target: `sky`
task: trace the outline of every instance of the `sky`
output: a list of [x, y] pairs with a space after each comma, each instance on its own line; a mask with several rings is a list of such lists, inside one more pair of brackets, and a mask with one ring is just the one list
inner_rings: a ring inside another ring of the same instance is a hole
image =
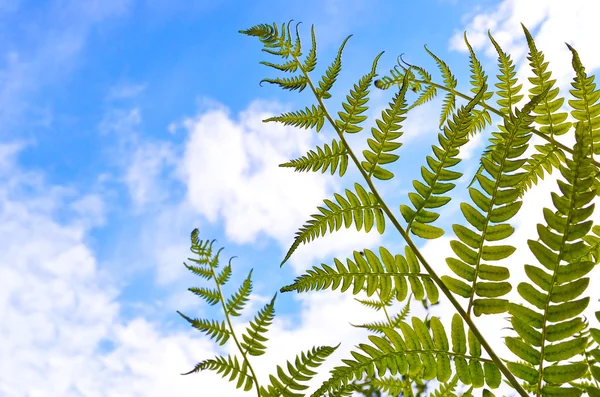
[[[424, 66], [441, 82], [437, 67], [424, 50], [423, 44], [448, 63], [459, 81], [458, 90], [469, 91], [468, 55], [462, 37], [464, 30], [492, 81], [497, 73], [495, 52], [486, 36], [488, 28], [516, 63], [520, 81], [528, 90], [530, 73], [521, 22], [532, 32], [538, 48], [543, 51], [564, 97], [574, 74], [565, 41], [577, 49], [589, 75], [600, 66], [594, 29], [600, 5], [596, 0], [517, 1], [429, 0], [409, 2], [366, 0], [309, 0], [301, 2], [278, 2], [129, 0], [49, 1], [0, 0], [0, 362], [0, 397], [241, 396], [232, 383], [209, 371], [181, 377], [201, 360], [235, 352], [233, 345], [223, 348], [190, 326], [175, 310], [192, 317], [220, 319], [219, 313], [186, 288], [211, 285], [186, 270], [191, 231], [198, 227], [202, 241], [215, 239], [223, 266], [232, 258], [233, 275], [224, 291], [233, 293], [253, 268], [254, 290], [243, 314], [233, 324], [240, 332], [274, 293], [313, 266], [352, 256], [351, 251], [382, 246], [397, 254], [405, 245], [389, 223], [384, 234], [344, 229], [300, 246], [283, 268], [278, 267], [298, 230], [325, 200], [358, 182], [367, 185], [351, 163], [345, 176], [308, 172], [299, 173], [278, 166], [332, 140], [334, 129], [326, 125], [319, 133], [260, 120], [313, 105], [310, 90], [288, 92], [258, 81], [282, 76], [258, 62], [279, 60], [261, 51], [262, 43], [237, 31], [262, 23], [299, 22], [304, 51], [310, 49], [310, 25], [316, 26], [318, 64], [312, 78], [317, 81], [334, 58], [344, 38], [352, 33], [342, 56], [342, 70], [327, 102], [330, 113], [336, 114], [349, 90], [368, 71], [380, 51], [379, 76], [387, 75], [401, 53], [407, 62]], [[262, 385], [277, 366], [314, 346], [342, 344], [323, 366], [308, 392], [328, 378], [327, 372], [368, 336], [350, 325], [382, 320], [382, 315], [359, 304], [351, 295], [329, 292], [277, 294], [276, 317], [268, 333], [267, 353], [253, 361]], [[412, 182], [437, 139], [440, 98], [410, 112], [404, 124], [400, 159], [390, 168], [396, 175], [395, 180], [374, 182], [379, 192], [400, 220], [398, 206], [407, 203]], [[527, 238], [537, 238], [534, 225], [542, 220], [542, 206], [552, 208], [549, 192], [558, 190], [554, 177], [548, 177], [528, 193], [520, 213], [512, 220], [517, 232], [509, 240], [519, 250], [507, 260], [516, 284], [523, 277], [522, 266], [535, 260], [526, 247]], [[464, 223], [458, 204], [468, 200], [467, 187], [492, 127], [470, 141], [461, 154], [460, 172], [465, 172], [436, 225], [451, 230], [452, 223]], [[372, 89], [364, 130], [348, 139], [355, 153], [362, 153], [372, 126], [396, 91]], [[414, 238], [422, 253], [440, 274], [450, 274], [443, 260], [450, 255], [451, 231], [430, 242]], [[502, 357], [512, 357], [502, 343], [508, 323], [501, 316], [476, 318], [476, 323]], [[452, 308], [443, 300], [431, 310], [448, 324]], [[600, 295], [599, 289], [592, 289], [592, 306]], [[571, 135], [563, 142], [573, 145]]]

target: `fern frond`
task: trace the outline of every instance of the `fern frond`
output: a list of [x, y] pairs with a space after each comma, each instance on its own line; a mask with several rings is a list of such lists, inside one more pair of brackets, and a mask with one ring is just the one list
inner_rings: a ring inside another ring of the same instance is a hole
[[523, 24], [521, 24], [525, 34], [529, 48], [529, 54], [527, 58], [534, 73], [535, 77], [528, 79], [533, 85], [530, 91], [530, 98], [548, 89], [548, 94], [536, 107], [533, 112], [538, 115], [533, 120], [540, 125], [539, 131], [550, 136], [553, 140], [554, 135], [563, 135], [569, 130], [572, 124], [571, 122], [564, 122], [567, 118], [567, 112], [558, 112], [565, 100], [561, 97], [557, 98], [559, 91], [559, 87], [553, 88], [557, 79], [550, 80], [551, 76], [551, 72], [547, 71], [548, 62], [544, 62], [544, 56], [542, 52], [537, 50], [534, 40], [530, 33]]
[[353, 298], [357, 301], [363, 305], [376, 311], [378, 311], [382, 309], [383, 308], [391, 306], [393, 302], [395, 297], [393, 295], [389, 295], [385, 300], [383, 299], [376, 300], [374, 299], [363, 299]]
[[[208, 265], [208, 268], [204, 267], [202, 268], [193, 266], [189, 266], [184, 263], [187, 268], [194, 273], [203, 277], [206, 273], [206, 271], [210, 272], [212, 278], [212, 270], [218, 269], [218, 263], [219, 255], [223, 248], [220, 248], [214, 256], [212, 256], [212, 244], [217, 240], [213, 240], [207, 248], [208, 241], [203, 245], [199, 244], [202, 242], [197, 241], [197, 235], [195, 240], [192, 234], [192, 244], [190, 250], [194, 253], [199, 255], [199, 259], [190, 258], [186, 258], [198, 264], [204, 265]], [[193, 230], [197, 232], [198, 228]]]
[[[500, 98], [496, 101], [500, 107], [499, 111], [506, 117], [513, 115], [513, 108], [525, 96], [519, 93], [522, 88], [522, 84], [515, 85], [518, 81], [516, 75], [515, 66], [511, 60], [510, 55], [506, 54], [488, 31], [488, 35], [498, 54], [498, 64], [501, 75], [495, 75], [500, 81], [494, 85], [499, 89], [496, 93]], [[475, 174], [472, 180], [467, 187], [470, 188], [480, 174], [485, 169], [482, 163]], [[484, 158], [489, 160], [489, 152], [487, 149], [482, 155], [480, 164]], [[491, 137], [490, 142], [495, 143], [500, 142], [496, 139]]]
[[469, 135], [470, 137], [474, 136], [477, 132], [480, 132], [487, 127], [486, 126], [491, 124], [492, 121], [489, 112], [485, 109], [474, 109], [470, 112], [472, 113], [471, 127], [469, 130]]
[[450, 382], [442, 383], [436, 389], [431, 391], [431, 397], [457, 397], [454, 391], [457, 385], [458, 381], [458, 375], [455, 375]]
[[[485, 101], [489, 99], [493, 96], [493, 92], [487, 90], [487, 77], [473, 49], [468, 41], [466, 31], [464, 33], [464, 39], [469, 51], [471, 78], [470, 82], [472, 86], [471, 92], [476, 95], [481, 90], [484, 85], [486, 85], [483, 96], [479, 104], [485, 104]], [[471, 122], [471, 128], [468, 135], [472, 136], [486, 128], [487, 125], [491, 124], [491, 117], [488, 110], [484, 108], [480, 109], [473, 109], [472, 112], [473, 118]]]
[[420, 272], [420, 264], [409, 246], [405, 247], [406, 258], [398, 253], [395, 257], [384, 247], [379, 248], [381, 260], [371, 251], [367, 249], [364, 250], [366, 258], [362, 257], [357, 251], [353, 252], [354, 261], [348, 258], [346, 267], [338, 259], [334, 257], [335, 269], [324, 264], [319, 269], [315, 266], [305, 274], [296, 278], [293, 284], [281, 288], [280, 293], [294, 291], [300, 292], [324, 290], [330, 288], [334, 291], [341, 286], [340, 292], [344, 292], [353, 286], [352, 294], [356, 295], [364, 289], [370, 298], [378, 289], [383, 300], [393, 293], [400, 302], [404, 300], [408, 293], [408, 287], [407, 280], [416, 299], [423, 299], [426, 291], [429, 300], [433, 303], [437, 302], [439, 297], [439, 291], [430, 278], [429, 274]]
[[404, 204], [400, 206], [400, 212], [408, 224], [406, 230], [422, 238], [433, 239], [441, 237], [444, 233], [443, 229], [429, 225], [440, 217], [438, 213], [428, 209], [441, 207], [449, 202], [451, 198], [443, 195], [456, 185], [445, 181], [457, 180], [463, 174], [449, 169], [462, 161], [457, 157], [459, 153], [459, 148], [468, 142], [468, 133], [471, 121], [471, 110], [481, 100], [487, 86], [484, 84], [476, 96], [466, 106], [462, 106], [444, 128], [444, 134], [438, 133], [438, 140], [441, 147], [431, 146], [437, 160], [430, 156], [426, 156], [430, 170], [423, 166], [420, 168], [424, 183], [414, 179], [413, 185], [417, 193], [409, 192], [409, 198], [415, 209]]
[[449, 91], [446, 95], [443, 102], [439, 125], [440, 129], [449, 116], [450, 116], [454, 109], [456, 104], [456, 98], [453, 92], [456, 88], [457, 82], [448, 65], [434, 54], [425, 46], [424, 47], [427, 53], [433, 57], [437, 64], [442, 74], [443, 79], [445, 87], [449, 89]]
[[[560, 364], [561, 362], [583, 353], [586, 346], [586, 339], [574, 335], [582, 329], [581, 314], [589, 304], [589, 297], [580, 298], [590, 282], [585, 276], [596, 265], [591, 261], [574, 261], [588, 252], [586, 242], [580, 239], [592, 229], [593, 221], [585, 221], [593, 213], [594, 203], [587, 206], [596, 194], [591, 189], [593, 178], [590, 156], [591, 134], [581, 121], [576, 124], [576, 144], [574, 150], [573, 160], [567, 159], [566, 166], [560, 165], [559, 169], [566, 182], [557, 180], [562, 196], [552, 192], [552, 201], [557, 210], [557, 214], [544, 207], [544, 217], [551, 230], [538, 223], [538, 232], [541, 242], [528, 239], [528, 246], [543, 268], [525, 264], [525, 271], [531, 282], [521, 282], [517, 289], [521, 297], [536, 309], [511, 303], [507, 306], [513, 318], [513, 325], [518, 337], [506, 337], [506, 345], [515, 355], [534, 366], [525, 373], [514, 372], [516, 376], [535, 384], [536, 394], [575, 393], [578, 389], [561, 387], [566, 383], [580, 378], [586, 371], [585, 363]], [[544, 368], [544, 361], [558, 363]]]
[[372, 126], [371, 131], [374, 139], [369, 138], [367, 142], [371, 150], [363, 150], [366, 161], [361, 162], [362, 167], [367, 171], [369, 178], [373, 176], [378, 179], [383, 180], [388, 180], [394, 177], [393, 173], [381, 167], [379, 164], [387, 164], [395, 162], [399, 157], [391, 152], [401, 147], [402, 143], [393, 141], [403, 136], [400, 123], [406, 119], [405, 115], [407, 111], [405, 97], [408, 84], [408, 79], [405, 74], [404, 82], [400, 90], [393, 99], [389, 109], [382, 111], [382, 120], [376, 118], [376, 122], [378, 129]]
[[244, 352], [254, 356], [259, 356], [265, 354], [266, 347], [261, 343], [269, 340], [263, 334], [267, 333], [267, 328], [272, 322], [275, 315], [274, 304], [277, 294], [276, 294], [269, 303], [264, 306], [247, 328], [245, 333], [242, 336], [243, 342], [240, 342]]
[[[569, 384], [576, 387], [583, 391], [587, 391], [590, 396], [594, 397], [600, 393], [600, 329], [589, 327], [588, 321], [586, 320], [584, 325], [586, 329], [583, 331], [579, 332], [578, 336], [583, 338], [587, 341], [584, 353], [584, 361], [587, 367], [586, 374], [582, 375], [579, 381], [574, 381]], [[600, 323], [600, 311], [595, 313], [596, 318]]]
[[279, 116], [273, 117], [263, 120], [263, 122], [270, 122], [272, 121], [279, 122], [285, 125], [290, 125], [307, 129], [312, 128], [316, 126], [316, 131], [319, 132], [323, 126], [324, 122], [325, 111], [320, 105], [316, 107], [312, 104], [312, 108], [306, 107], [305, 110], [301, 110], [296, 112], [292, 112], [284, 113]]
[[[352, 350], [353, 360], [349, 359], [342, 360], [345, 365], [336, 367], [331, 371], [332, 376], [311, 396], [320, 396], [327, 392], [337, 391], [349, 382], [364, 375], [370, 378], [381, 377], [389, 370], [391, 376], [398, 374], [428, 380], [436, 378], [442, 383], [448, 381], [453, 372], [450, 366], [450, 356], [454, 359], [456, 371], [462, 383], [478, 385], [485, 382], [493, 388], [499, 385], [500, 374], [498, 368], [488, 360], [466, 353], [466, 340], [462, 318], [456, 313], [452, 323], [452, 352], [450, 348], [447, 335], [441, 322], [434, 316], [431, 320], [431, 332], [419, 318], [412, 316], [412, 328], [407, 322], [400, 322], [399, 326], [402, 335], [392, 328], [383, 329], [386, 338], [373, 335], [368, 336], [372, 344], [359, 344], [360, 353]], [[476, 362], [488, 364], [490, 369], [485, 372], [480, 370], [480, 366], [472, 365]]]
[[[279, 65], [267, 62], [261, 62], [261, 64], [286, 72], [293, 72], [297, 70], [299, 65], [298, 57], [301, 56], [301, 44], [298, 32], [298, 24], [296, 27], [296, 41], [293, 47], [289, 27], [290, 21], [287, 27], [287, 35], [284, 23], [282, 26], [280, 34], [276, 23], [271, 26], [267, 24], [256, 25], [246, 30], [241, 30], [238, 32], [250, 36], [257, 36], [264, 45], [263, 51], [271, 54], [280, 56], [286, 59], [292, 55], [294, 59], [284, 64]], [[302, 93], [308, 82], [306, 76], [302, 75], [298, 75], [290, 78], [264, 79], [259, 83], [266, 82], [278, 85], [284, 89], [291, 90], [298, 90]], [[316, 63], [316, 52], [312, 59], [309, 55], [308, 62], [312, 62]], [[272, 50], [272, 48], [279, 48], [279, 51]], [[314, 69], [314, 65], [310, 64], [308, 66], [312, 66]]]
[[177, 311], [178, 314], [191, 324], [192, 327], [197, 329], [202, 332], [205, 332], [210, 338], [215, 340], [221, 346], [225, 344], [229, 339], [232, 333], [228, 330], [224, 321], [219, 322], [215, 321], [211, 321], [203, 319], [192, 319], [181, 313], [182, 312]]
[[253, 384], [253, 379], [248, 367], [247, 361], [243, 360], [241, 366], [236, 356], [232, 359], [229, 354], [227, 358], [218, 356], [213, 359], [208, 359], [199, 363], [190, 371], [181, 375], [186, 375], [208, 369], [216, 372], [224, 378], [230, 374], [229, 381], [237, 380], [236, 388], [244, 387], [244, 391], [247, 391], [251, 389]]
[[500, 82], [494, 85], [499, 89], [496, 93], [500, 98], [496, 101], [500, 107], [499, 111], [507, 117], [513, 113], [513, 107], [523, 98], [523, 94], [519, 94], [523, 84], [515, 85], [517, 82], [515, 67], [509, 55], [504, 52], [488, 30], [488, 35], [498, 54], [498, 64], [501, 74], [496, 76]]
[[[369, 330], [375, 333], [383, 333], [383, 329], [388, 328], [397, 328], [402, 320], [403, 321], [407, 318], [410, 308], [410, 295], [408, 300], [401, 311], [394, 316], [390, 318], [389, 322], [376, 322], [367, 324], [363, 324], [359, 325], [351, 324], [353, 327], [360, 328], [364, 328]], [[391, 294], [389, 298], [392, 298]]]
[[490, 179], [482, 174], [476, 175], [483, 192], [473, 187], [469, 189], [469, 195], [478, 208], [466, 203], [461, 203], [461, 210], [467, 222], [478, 231], [454, 223], [453, 230], [458, 240], [452, 240], [450, 245], [457, 258], [449, 257], [446, 261], [451, 270], [463, 280], [444, 275], [442, 279], [450, 291], [469, 300], [467, 314], [473, 309], [475, 315], [501, 313], [506, 311], [507, 300], [501, 298], [513, 288], [507, 280], [510, 274], [505, 266], [491, 266], [481, 261], [497, 261], [507, 258], [514, 253], [515, 247], [508, 245], [489, 245], [489, 242], [503, 240], [513, 234], [514, 228], [505, 222], [515, 216], [521, 207], [522, 201], [517, 200], [520, 192], [516, 187], [523, 177], [523, 173], [510, 173], [520, 168], [526, 160], [517, 158], [527, 150], [532, 129], [531, 124], [533, 118], [530, 113], [543, 97], [547, 91], [531, 99], [521, 110], [516, 109], [516, 115], [506, 119], [500, 133], [496, 133], [488, 155], [480, 158]]
[[243, 309], [249, 298], [249, 296], [252, 290], [252, 279], [251, 281], [252, 269], [247, 277], [239, 288], [237, 292], [232, 295], [227, 301], [225, 307], [228, 314], [232, 316], [240, 316], [240, 311]]
[[406, 380], [393, 377], [390, 376], [386, 377], [375, 378], [371, 380], [370, 385], [374, 387], [375, 389], [389, 394], [394, 396], [401, 395], [406, 391]]
[[308, 81], [306, 77], [302, 75], [298, 75], [290, 78], [282, 78], [270, 79], [266, 78], [260, 81], [259, 86], [263, 82], [267, 82], [272, 84], [276, 84], [284, 89], [292, 91], [293, 90], [299, 90], [300, 93], [305, 89]]
[[600, 89], [595, 89], [596, 85], [594, 82], [595, 76], [588, 76], [576, 50], [568, 44], [566, 44], [569, 49], [573, 54], [572, 63], [576, 76], [571, 84], [575, 88], [569, 91], [576, 98], [568, 101], [569, 104], [573, 109], [570, 114], [577, 120], [584, 123], [585, 128], [591, 129], [591, 144], [592, 158], [594, 154], [600, 154]]
[[[405, 73], [409, 74], [410, 79], [409, 79], [412, 89], [415, 93], [419, 93], [418, 98], [406, 109], [409, 110], [426, 103], [432, 100], [437, 94], [437, 89], [432, 83], [432, 78], [430, 74], [426, 70], [419, 66], [411, 65], [409, 70], [405, 69]], [[425, 81], [424, 88], [420, 83], [416, 82], [416, 79], [412, 73], [410, 69], [415, 69], [420, 76], [423, 81]]]
[[398, 65], [389, 71], [392, 77], [384, 76], [380, 79], [374, 80], [374, 86], [382, 90], [386, 90], [393, 85], [397, 85], [400, 89], [404, 75], [404, 74], [396, 69]]
[[228, 265], [222, 269], [222, 271], [216, 276], [215, 281], [216, 281], [218, 285], [225, 285], [229, 279], [232, 273], [231, 266], [231, 259], [233, 259], [233, 257], [232, 256]]
[[210, 243], [210, 247], [208, 240], [202, 241], [198, 239], [199, 231], [196, 227], [191, 234], [191, 246], [190, 250], [194, 253], [198, 255], [207, 259], [212, 256], [212, 246], [216, 239], [213, 239]]
[[312, 370], [318, 368], [340, 345], [333, 347], [327, 346], [315, 347], [307, 353], [302, 352], [300, 356], [296, 356], [294, 365], [287, 361], [288, 376], [281, 366], [277, 366], [277, 372], [278, 378], [272, 375], [270, 376], [271, 384], [266, 388], [260, 387], [260, 397], [302, 397], [306, 395], [296, 392], [305, 390], [309, 387], [298, 382], [307, 382], [318, 373]]
[[[396, 83], [401, 89], [404, 78], [407, 77], [408, 79], [409, 86], [414, 93], [419, 93], [419, 97], [406, 109], [408, 111], [433, 99], [437, 94], [437, 88], [432, 83], [432, 77], [426, 70], [421, 67], [411, 64], [409, 69], [404, 68], [403, 66], [399, 64], [389, 71], [392, 77], [384, 76], [380, 79], [374, 81], [374, 86], [384, 91]], [[410, 69], [415, 69], [425, 83], [424, 86], [419, 82], [417, 82], [414, 75]], [[403, 72], [397, 70], [398, 65], [402, 67]]]
[[295, 240], [281, 264], [281, 266], [289, 259], [300, 243], [306, 243], [311, 241], [315, 238], [325, 234], [328, 227], [331, 232], [339, 230], [342, 225], [343, 220], [345, 228], [349, 228], [352, 223], [353, 216], [357, 231], [361, 231], [364, 219], [365, 232], [369, 232], [376, 222], [378, 233], [383, 234], [385, 227], [385, 220], [383, 211], [374, 194], [365, 190], [361, 185], [355, 183], [355, 188], [359, 197], [346, 188], [346, 194], [348, 201], [342, 196], [336, 193], [335, 195], [338, 205], [327, 199], [323, 200], [329, 209], [321, 207], [317, 207], [322, 214], [313, 214], [311, 219], [297, 232]]
[[206, 302], [212, 306], [216, 305], [220, 300], [220, 294], [218, 290], [214, 289], [202, 288], [195, 287], [191, 287], [187, 289], [193, 293], [203, 298]]
[[341, 59], [342, 53], [347, 41], [352, 35], [349, 35], [343, 42], [339, 49], [336, 57], [333, 62], [326, 71], [325, 75], [323, 75], [316, 89], [316, 94], [317, 98], [327, 99], [331, 97], [329, 91], [333, 86], [341, 70]]
[[596, 263], [600, 262], [600, 225], [596, 225], [598, 226], [593, 226], [592, 231], [595, 235], [589, 234], [581, 238], [588, 244], [590, 248], [588, 254], [577, 260], [584, 259]]
[[291, 60], [283, 64], [276, 64], [269, 62], [263, 61], [259, 62], [260, 64], [277, 69], [277, 70], [285, 72], [296, 72], [299, 66], [298, 62], [294, 59]]
[[[238, 32], [245, 35], [258, 37], [260, 41], [264, 44], [263, 52], [281, 56], [284, 58], [288, 58], [292, 53], [291, 35], [289, 32], [289, 26], [292, 20], [288, 21], [287, 32], [285, 28], [285, 24], [282, 24], [281, 33], [279, 31], [277, 24], [273, 22], [273, 25], [263, 24], [256, 25], [246, 30], [239, 30]], [[279, 48], [279, 51], [272, 50], [272, 48]], [[296, 53], [297, 49], [293, 52]]]
[[357, 125], [367, 119], [367, 116], [360, 115], [365, 112], [369, 106], [365, 106], [368, 101], [369, 87], [373, 78], [377, 75], [375, 72], [378, 60], [382, 56], [383, 52], [382, 52], [374, 59], [371, 72], [363, 76], [350, 92], [346, 97], [347, 102], [342, 103], [345, 112], [339, 111], [338, 113], [339, 119], [335, 121], [335, 126], [337, 127], [340, 134], [346, 133], [357, 133], [363, 129]]
[[523, 197], [527, 190], [529, 190], [533, 185], [537, 185], [538, 179], [544, 180], [544, 169], [548, 174], [552, 174], [553, 169], [566, 162], [566, 158], [564, 152], [558, 147], [551, 144], [546, 144], [544, 145], [534, 145], [538, 152], [533, 154], [522, 167], [525, 172], [523, 178], [519, 183], [517, 188], [521, 191], [519, 197]]
[[330, 167], [332, 176], [335, 173], [339, 163], [339, 176], [342, 177], [346, 172], [348, 164], [348, 151], [346, 147], [336, 139], [333, 139], [331, 146], [324, 144], [324, 150], [319, 147], [316, 148], [317, 152], [311, 150], [304, 156], [279, 165], [279, 167], [293, 167], [298, 172], [310, 170], [315, 172], [320, 169], [323, 174]]
[[311, 42], [312, 40], [311, 49], [307, 57], [304, 62], [303, 67], [304, 71], [307, 73], [311, 72], [315, 69], [317, 61], [316, 48], [316, 40], [314, 30], [314, 25], [312, 25], [311, 28]]
[[464, 33], [464, 41], [468, 48], [469, 52], [469, 56], [470, 62], [469, 62], [471, 74], [471, 78], [470, 82], [472, 86], [471, 91], [475, 95], [479, 93], [483, 86], [486, 85], [485, 91], [481, 100], [481, 104], [493, 96], [493, 92], [488, 92], [486, 83], [487, 81], [487, 77], [473, 49], [468, 41], [466, 31]]
[[[191, 266], [184, 263], [184, 266], [193, 273], [206, 279], [211, 279], [213, 275], [212, 271], [210, 268], [194, 266]], [[193, 260], [195, 259], [187, 258]]]

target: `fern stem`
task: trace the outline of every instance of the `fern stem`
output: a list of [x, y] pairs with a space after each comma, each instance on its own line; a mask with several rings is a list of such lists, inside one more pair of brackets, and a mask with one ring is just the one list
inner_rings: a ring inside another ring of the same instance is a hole
[[246, 353], [239, 342], [232, 325], [229, 314], [227, 310], [226, 304], [223, 298], [223, 293], [220, 285], [217, 281], [217, 275], [215, 274], [214, 267], [210, 266], [213, 277], [219, 293], [220, 300], [225, 316], [227, 323], [231, 333], [233, 339], [245, 362], [247, 362], [250, 371], [256, 387], [257, 396], [261, 397], [259, 383], [253, 368], [248, 358]]
[[[450, 92], [457, 96], [462, 98], [468, 101], [472, 100], [473, 98], [458, 91], [450, 89], [445, 86], [437, 84], [431, 81], [422, 80], [414, 79], [413, 82], [428, 84], [445, 91]], [[573, 149], [568, 147], [563, 144], [544, 134], [534, 128], [532, 132], [565, 151], [573, 155]], [[485, 103], [477, 103], [485, 109], [494, 113], [506, 120], [508, 117], [501, 112], [495, 108]], [[598, 167], [600, 167], [600, 163], [592, 158], [591, 162]]]
[[[431, 266], [425, 259], [409, 236], [402, 227], [392, 212], [382, 199], [369, 176], [361, 166], [359, 161], [347, 142], [343, 134], [338, 128], [336, 124], [327, 110], [308, 74], [297, 57], [293, 55], [299, 65], [300, 69], [305, 76], [309, 85], [320, 105], [324, 109], [324, 114], [337, 133], [341, 141], [346, 148], [350, 156], [375, 196], [382, 209], [421, 262], [433, 280], [451, 302], [459, 314], [469, 326], [472, 331], [491, 358], [513, 387], [522, 397], [529, 397], [527, 393], [491, 347], [471, 319], [451, 292], [446, 286]], [[456, 95], [466, 98], [468, 97], [455, 91]], [[490, 110], [504, 117], [500, 112], [494, 109]], [[564, 149], [572, 153], [573, 152], [563, 145]], [[544, 135], [536, 131], [538, 135], [542, 136]], [[434, 84], [429, 81], [428, 84]]]

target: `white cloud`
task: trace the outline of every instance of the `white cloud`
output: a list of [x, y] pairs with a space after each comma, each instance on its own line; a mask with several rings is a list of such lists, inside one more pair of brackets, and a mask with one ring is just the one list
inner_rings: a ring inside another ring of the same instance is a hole
[[71, 203], [72, 209], [79, 215], [79, 219], [83, 220], [85, 228], [89, 228], [93, 226], [101, 226], [105, 224], [105, 214], [106, 210], [104, 202], [98, 194], [89, 194], [77, 199]]
[[121, 99], [128, 99], [133, 98], [137, 96], [141, 93], [147, 88], [147, 84], [140, 84], [124, 83], [115, 86], [111, 88], [106, 98], [110, 100]]
[[[570, 86], [574, 73], [571, 63], [572, 56], [565, 44], [566, 41], [577, 50], [588, 73], [600, 65], [600, 56], [596, 50], [595, 31], [596, 23], [594, 17], [600, 10], [600, 3], [593, 0], [576, 0], [568, 2], [557, 0], [538, 0], [530, 1], [504, 0], [496, 7], [479, 12], [471, 17], [465, 28], [470, 42], [474, 49], [484, 49], [486, 56], [497, 59], [497, 54], [487, 36], [488, 29], [506, 53], [510, 54], [513, 61], [521, 61], [517, 76], [524, 85], [524, 90], [529, 89], [530, 83], [524, 78], [531, 75], [529, 62], [524, 59], [528, 50], [526, 40], [520, 23], [524, 24], [533, 36], [538, 49], [544, 53], [546, 61], [550, 61], [549, 69], [561, 88], [562, 95], [570, 95], [563, 90]], [[467, 48], [463, 41], [462, 32], [456, 32], [450, 42], [450, 49], [466, 52]]]
[[275, 104], [259, 103], [252, 104], [249, 109], [241, 114], [239, 124], [232, 121], [223, 109], [211, 110], [193, 119], [186, 120], [184, 124], [189, 133], [179, 171], [180, 176], [188, 186], [187, 198], [192, 206], [213, 224], [219, 216], [225, 218], [224, 227], [229, 238], [236, 243], [253, 242], [260, 231], [286, 245], [295, 230], [327, 195], [325, 189], [326, 181], [323, 176], [312, 173], [293, 173], [292, 169], [279, 168], [279, 164], [304, 154], [309, 148], [309, 134], [273, 123], [263, 124], [261, 120], [273, 114], [264, 109], [276, 109]]
[[137, 108], [133, 108], [128, 110], [120, 109], [112, 109], [106, 113], [99, 126], [99, 132], [102, 134], [106, 134], [113, 133], [119, 137], [126, 135], [133, 135], [133, 134], [140, 124], [142, 120], [140, 110]]
[[145, 142], [138, 145], [134, 152], [130, 163], [125, 174], [124, 179], [129, 189], [130, 195], [133, 201], [136, 206], [143, 206], [150, 201], [157, 203], [168, 197], [168, 192], [162, 190], [159, 181], [161, 174], [169, 165], [175, 164], [175, 154], [172, 145], [167, 142]]

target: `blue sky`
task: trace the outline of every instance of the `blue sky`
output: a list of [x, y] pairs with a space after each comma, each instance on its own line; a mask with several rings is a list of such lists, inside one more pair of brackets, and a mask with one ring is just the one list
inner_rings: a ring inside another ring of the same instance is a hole
[[[383, 246], [396, 253], [404, 246], [389, 224], [384, 235], [344, 229], [301, 247], [281, 270], [278, 265], [292, 243], [294, 234], [324, 200], [358, 182], [366, 186], [351, 164], [344, 178], [318, 173], [297, 173], [277, 166], [333, 139], [333, 129], [326, 125], [319, 133], [260, 121], [266, 118], [313, 104], [310, 91], [289, 92], [258, 81], [280, 75], [258, 62], [279, 60], [262, 52], [260, 41], [237, 33], [259, 23], [298, 21], [305, 51], [310, 48], [310, 25], [315, 24], [318, 61], [313, 80], [318, 82], [346, 36], [353, 33], [344, 50], [341, 71], [327, 108], [334, 115], [353, 84], [370, 70], [375, 55], [385, 50], [378, 67], [379, 76], [387, 75], [401, 53], [408, 62], [426, 67], [440, 81], [436, 66], [423, 49], [424, 44], [452, 67], [462, 91], [468, 91], [468, 59], [462, 39], [464, 29], [494, 84], [496, 55], [486, 38], [487, 28], [517, 63], [518, 75], [528, 90], [525, 42], [519, 23], [523, 22], [533, 34], [565, 96], [573, 74], [564, 41], [577, 48], [589, 74], [600, 66], [593, 36], [595, 1], [484, 1], [436, 0], [415, 2], [322, 0], [298, 2], [170, 1], [163, 0], [45, 1], [1, 0], [0, 9], [0, 263], [0, 396], [240, 396], [226, 380], [208, 372], [182, 377], [197, 361], [225, 352], [179, 317], [175, 309], [197, 318], [219, 315], [185, 289], [206, 283], [188, 272], [181, 263], [189, 256], [189, 234], [197, 226], [201, 239], [218, 239], [214, 246], [223, 248], [221, 264], [236, 256], [228, 292], [233, 292], [253, 267], [254, 290], [250, 304], [235, 326], [241, 329], [278, 289], [314, 265], [348, 257], [353, 250]], [[255, 362], [262, 380], [279, 364], [314, 345], [343, 345], [322, 369], [330, 369], [367, 335], [347, 324], [381, 320], [350, 297], [336, 293], [279, 294], [268, 353]], [[375, 184], [396, 214], [437, 136], [440, 98], [408, 114], [394, 180]], [[513, 244], [521, 250], [510, 259], [518, 269], [533, 256], [522, 250], [541, 218], [541, 205], [550, 206], [548, 192], [557, 188], [550, 177], [529, 193], [517, 218]], [[469, 182], [490, 129], [467, 145], [460, 168], [465, 174], [437, 226], [446, 227], [463, 220], [457, 205], [469, 198], [464, 187]], [[395, 92], [372, 89], [364, 130], [349, 139], [355, 153], [362, 153], [371, 127]], [[441, 274], [448, 273], [443, 259], [450, 255], [449, 234], [433, 242], [416, 241]], [[484, 319], [481, 326], [486, 334], [499, 338], [503, 319]], [[501, 343], [493, 345], [508, 357]], [[449, 308], [441, 304], [436, 315]]]

